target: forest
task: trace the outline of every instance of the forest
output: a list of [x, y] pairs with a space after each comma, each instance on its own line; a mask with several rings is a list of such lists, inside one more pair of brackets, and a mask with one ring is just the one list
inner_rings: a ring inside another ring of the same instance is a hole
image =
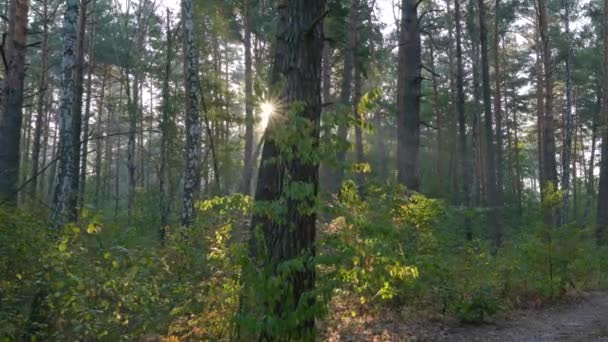
[[497, 341], [558, 340], [597, 341], [608, 336], [608, 119], [608, 0], [161, 0], [0, 0], [0, 282], [0, 341]]

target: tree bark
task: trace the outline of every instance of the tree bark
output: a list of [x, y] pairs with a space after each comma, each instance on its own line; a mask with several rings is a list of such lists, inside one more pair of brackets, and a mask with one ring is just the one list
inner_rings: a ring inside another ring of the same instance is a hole
[[[343, 108], [349, 108], [352, 94], [352, 88], [353, 74], [355, 59], [355, 53], [358, 45], [357, 38], [357, 28], [359, 21], [360, 0], [351, 0], [349, 15], [349, 23], [347, 43], [344, 53], [344, 57], [343, 74], [341, 83], [340, 104]], [[346, 159], [346, 150], [339, 150], [336, 155], [338, 164], [333, 189], [335, 191], [339, 190], [344, 177], [344, 170]], [[338, 138], [343, 141], [347, 141], [348, 137], [348, 125], [345, 123], [341, 123], [338, 128]]]
[[59, 111], [60, 115], [59, 122], [60, 131], [59, 136], [58, 167], [51, 219], [54, 228], [58, 228], [65, 223], [66, 219], [75, 220], [77, 189], [74, 188], [74, 178], [78, 178], [78, 160], [75, 156], [80, 152], [75, 143], [79, 138], [75, 122], [79, 123], [74, 112], [75, 91], [74, 84], [74, 73], [76, 66], [77, 25], [79, 14], [79, 0], [66, 0], [63, 34], [64, 39], [62, 55], [62, 97]]
[[[471, 195], [470, 195], [472, 170], [469, 151], [467, 144], [466, 127], [465, 101], [464, 84], [464, 72], [462, 54], [462, 44], [461, 40], [462, 30], [461, 25], [460, 0], [455, 0], [454, 15], [455, 13], [456, 39], [456, 62], [457, 73], [456, 77], [457, 89], [457, 105], [459, 132], [460, 172], [460, 177], [462, 180], [462, 204], [467, 207], [471, 207]], [[472, 240], [472, 230], [470, 220], [466, 214], [465, 216], [464, 225], [466, 240]]]
[[159, 176], [160, 198], [160, 238], [163, 242], [165, 238], [165, 231], [168, 224], [168, 218], [170, 210], [170, 203], [168, 193], [168, 183], [170, 182], [168, 161], [169, 159], [169, 149], [170, 129], [172, 124], [170, 110], [170, 89], [169, 80], [171, 71], [172, 45], [172, 36], [170, 24], [170, 12], [167, 8], [166, 31], [166, 56], [162, 94], [163, 101], [162, 106], [162, 115], [160, 127], [161, 129], [161, 151]]
[[[602, 138], [600, 174], [599, 185], [597, 211], [596, 234], [597, 243], [602, 246], [608, 244], [608, 90], [608, 77], [603, 77], [603, 86], [601, 112], [601, 125], [600, 130]], [[603, 67], [604, 75], [608, 75], [608, 34], [603, 34]], [[608, 0], [604, 0], [603, 26], [604, 32], [608, 32]]]
[[184, 181], [182, 217], [182, 226], [189, 226], [193, 223], [194, 215], [194, 201], [200, 187], [200, 176], [199, 172], [201, 127], [199, 113], [200, 94], [199, 67], [199, 58], [195, 40], [195, 28], [193, 20], [194, 10], [194, 4], [192, 0], [182, 0], [181, 5], [184, 42], [184, 65], [186, 108], [186, 157]]
[[49, 29], [49, 25], [48, 0], [43, 0], [42, 5], [42, 18], [41, 18], [43, 30], [42, 34], [41, 53], [41, 64], [40, 79], [38, 85], [37, 112], [33, 146], [32, 155], [32, 169], [31, 176], [32, 180], [30, 188], [30, 198], [35, 198], [37, 189], [38, 189], [41, 142], [43, 128], [45, 124], [44, 119], [46, 115], [45, 111], [46, 107], [48, 67], [48, 51]]
[[479, 13], [482, 78], [483, 105], [484, 109], [485, 124], [486, 180], [487, 203], [489, 207], [488, 214], [488, 221], [490, 224], [490, 235], [495, 252], [500, 245], [502, 240], [502, 224], [499, 215], [499, 206], [503, 205], [500, 203], [497, 191], [496, 172], [494, 148], [494, 139], [492, 119], [489, 68], [488, 55], [488, 49], [485, 5], [483, 0], [478, 0]]
[[[95, 67], [94, 50], [95, 26], [95, 0], [93, 0], [91, 11], [92, 19], [91, 25], [89, 31], [89, 42], [88, 53], [89, 57], [88, 66], [87, 85], [83, 128], [82, 141], [82, 164], [80, 170], [80, 176], [79, 185], [80, 183], [79, 207], [82, 208], [85, 202], [86, 179], [88, 155], [89, 127], [91, 105], [92, 89], [92, 79]], [[87, 15], [85, 11], [85, 20]], [[83, 0], [87, 2], [91, 0]]]
[[[257, 261], [269, 267], [272, 276], [285, 276], [285, 286], [277, 295], [277, 299], [264, 304], [262, 315], [266, 317], [278, 317], [296, 322], [287, 336], [273, 336], [270, 330], [262, 328], [261, 340], [300, 339], [314, 339], [314, 296], [310, 295], [315, 282], [314, 254], [316, 212], [314, 208], [318, 190], [318, 159], [309, 155], [311, 151], [300, 147], [303, 139], [307, 141], [304, 145], [313, 147], [312, 154], [318, 153], [321, 109], [321, 55], [323, 44], [323, 21], [325, 0], [290, 0], [279, 3], [279, 19], [272, 82], [275, 83], [282, 79], [287, 82], [281, 99], [288, 109], [294, 106], [300, 108], [296, 116], [307, 129], [293, 134], [302, 135], [298, 142], [282, 147], [275, 139], [277, 132], [292, 123], [281, 120], [282, 114], [271, 117], [266, 132], [255, 200], [257, 204], [283, 203], [285, 211], [268, 215], [257, 213], [252, 217], [252, 229], [261, 234], [252, 234], [251, 245], [252, 254]], [[287, 271], [281, 270], [282, 263], [302, 259], [302, 267]], [[306, 193], [293, 196], [293, 186], [301, 188]]]
[[[572, 81], [571, 77], [572, 51], [571, 44], [567, 44], [567, 55], [565, 60], [566, 84], [566, 100], [565, 123], [565, 129], [564, 140], [562, 150], [562, 172], [561, 185], [563, 193], [563, 201], [560, 213], [560, 224], [563, 225], [567, 223], [568, 219], [568, 207], [570, 184], [570, 175], [572, 143], [573, 118], [572, 113]], [[571, 41], [570, 26], [570, 4], [568, 0], [565, 0], [565, 11], [564, 20], [565, 32], [567, 40]]]
[[502, 102], [502, 96], [501, 87], [502, 77], [500, 66], [500, 24], [499, 16], [500, 14], [500, 0], [495, 0], [495, 23], [494, 27], [495, 31], [494, 42], [494, 59], [495, 83], [494, 106], [496, 122], [496, 180], [497, 184], [496, 189], [496, 193], [499, 202], [502, 202], [504, 197], [504, 166], [503, 127]]
[[[540, 39], [542, 47], [542, 53], [544, 77], [544, 113], [542, 129], [543, 149], [542, 158], [544, 180], [540, 183], [543, 190], [543, 197], [549, 183], [557, 190], [558, 183], [557, 179], [555, 138], [555, 133], [553, 113], [553, 72], [551, 48], [548, 30], [548, 9], [546, 0], [538, 0], [539, 8], [539, 17]], [[545, 206], [544, 218], [546, 225], [552, 225], [555, 223], [554, 210]]]
[[252, 91], [253, 85], [252, 59], [251, 44], [251, 4], [250, 0], [243, 0], [244, 26], [244, 39], [245, 61], [245, 139], [244, 162], [241, 184], [241, 192], [247, 194], [251, 194], [251, 181], [253, 173], [253, 156], [254, 134], [254, 104]]
[[420, 121], [419, 115], [420, 107], [421, 63], [421, 55], [420, 34], [418, 25], [417, 6], [417, 0], [403, 0], [401, 5], [402, 9], [402, 16], [400, 26], [397, 97], [398, 116], [397, 139], [397, 161], [398, 181], [409, 189], [415, 191], [419, 191], [420, 182], [419, 177]]
[[29, 0], [11, 0], [9, 6], [9, 24], [4, 55], [7, 63], [6, 67], [3, 94], [3, 111], [0, 120], [0, 202], [13, 206], [17, 205], [17, 190], [19, 178], [19, 164], [23, 109], [23, 101], [25, 70], [25, 58], [27, 43], [27, 29], [29, 5]]

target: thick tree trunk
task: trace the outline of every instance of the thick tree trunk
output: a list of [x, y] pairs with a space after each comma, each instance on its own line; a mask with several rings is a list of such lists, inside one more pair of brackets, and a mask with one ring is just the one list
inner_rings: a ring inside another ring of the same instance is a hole
[[402, 17], [400, 27], [400, 36], [398, 70], [397, 101], [398, 112], [397, 143], [397, 161], [398, 181], [409, 189], [415, 191], [419, 191], [420, 182], [419, 177], [420, 122], [419, 114], [420, 108], [421, 64], [421, 50], [417, 11], [417, 0], [402, 0]]
[[[275, 140], [275, 135], [283, 126], [292, 123], [283, 121], [280, 114], [272, 117], [266, 131], [259, 176], [255, 199], [258, 204], [284, 203], [285, 211], [271, 215], [255, 214], [252, 220], [252, 230], [261, 233], [262, 239], [257, 239], [258, 234], [252, 234], [251, 247], [253, 257], [268, 267], [273, 276], [285, 277], [284, 287], [280, 291], [276, 301], [272, 300], [261, 308], [265, 317], [279, 317], [295, 323], [287, 336], [273, 336], [271, 330], [262, 327], [262, 340], [299, 339], [314, 339], [314, 298], [311, 294], [315, 283], [314, 254], [316, 213], [314, 209], [318, 190], [318, 158], [311, 158], [309, 149], [301, 149], [300, 143], [313, 148], [312, 154], [318, 153], [321, 107], [321, 53], [323, 45], [323, 12], [325, 8], [325, 0], [293, 0], [282, 2], [279, 6], [280, 15], [277, 34], [272, 82], [275, 83], [282, 79], [286, 81], [286, 86], [281, 98], [287, 109], [297, 105], [300, 109], [296, 116], [310, 129], [293, 133], [302, 135], [294, 145], [280, 146]], [[297, 259], [302, 261], [302, 266], [288, 271], [283, 271], [280, 265]], [[294, 185], [305, 191], [305, 195], [293, 196]]]
[[497, 191], [496, 172], [494, 149], [494, 138], [492, 120], [490, 84], [488, 53], [488, 46], [485, 7], [484, 0], [478, 0], [479, 11], [480, 33], [481, 60], [482, 72], [482, 84], [485, 125], [486, 179], [486, 183], [487, 203], [489, 207], [488, 216], [488, 221], [490, 225], [490, 234], [494, 250], [496, 250], [501, 243], [502, 239], [502, 224], [499, 215], [499, 208], [502, 204], [499, 199]]
[[9, 6], [9, 25], [4, 54], [6, 58], [7, 67], [5, 71], [4, 88], [2, 93], [3, 97], [3, 111], [0, 120], [0, 203], [5, 203], [12, 206], [17, 206], [17, 183], [19, 179], [19, 166], [21, 131], [22, 131], [23, 101], [25, 70], [25, 56], [27, 44], [27, 31], [29, 0], [11, 0]]
[[184, 181], [182, 217], [182, 225], [189, 226], [192, 224], [194, 217], [194, 203], [195, 197], [198, 193], [200, 185], [199, 165], [200, 161], [200, 149], [201, 127], [199, 113], [200, 94], [199, 67], [199, 58], [196, 43], [195, 27], [193, 22], [194, 8], [194, 4], [192, 0], [182, 0], [181, 5], [184, 42], [184, 66], [185, 86], [186, 108], [186, 157]]
[[253, 81], [252, 62], [251, 39], [251, 5], [250, 0], [244, 0], [243, 6], [244, 18], [244, 32], [245, 68], [245, 137], [244, 164], [241, 183], [241, 192], [247, 194], [251, 194], [251, 181], [253, 173], [253, 156], [254, 134], [254, 121]]
[[74, 89], [74, 73], [76, 66], [77, 23], [79, 15], [79, 0], [67, 0], [64, 21], [63, 35], [64, 41], [62, 56], [62, 97], [59, 112], [60, 116], [59, 121], [60, 132], [59, 136], [58, 167], [51, 217], [51, 221], [54, 227], [58, 228], [65, 223], [66, 219], [75, 220], [77, 189], [74, 188], [74, 178], [78, 178], [78, 161], [76, 157], [79, 152], [76, 142], [79, 138], [75, 122], [79, 123], [74, 112], [74, 103], [76, 95]]

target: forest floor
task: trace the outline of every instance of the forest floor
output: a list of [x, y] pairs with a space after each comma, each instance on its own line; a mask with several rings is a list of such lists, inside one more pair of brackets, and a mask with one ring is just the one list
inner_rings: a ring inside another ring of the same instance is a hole
[[383, 317], [373, 317], [365, 315], [354, 317], [343, 316], [334, 329], [330, 329], [324, 339], [331, 341], [452, 341], [456, 342], [483, 341], [608, 341], [608, 292], [593, 292], [552, 305], [540, 308], [514, 311], [509, 317], [493, 318], [482, 324], [464, 324], [444, 319], [432, 321], [412, 318], [407, 319], [408, 314], [400, 313], [377, 315]]

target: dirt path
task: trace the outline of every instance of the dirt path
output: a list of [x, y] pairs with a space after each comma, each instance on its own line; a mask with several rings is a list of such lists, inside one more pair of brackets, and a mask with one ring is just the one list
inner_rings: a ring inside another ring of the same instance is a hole
[[432, 340], [443, 341], [584, 341], [608, 341], [608, 292], [596, 292], [591, 294], [585, 299], [577, 302], [558, 305], [547, 309], [522, 311], [511, 320], [476, 326], [462, 326], [448, 327]]
[[378, 317], [374, 319], [353, 321], [347, 326], [343, 326], [340, 333], [335, 332], [323, 339], [330, 341], [447, 341], [451, 342], [532, 341], [608, 341], [608, 292], [591, 292], [586, 298], [536, 310], [525, 310], [514, 313], [511, 319], [499, 320], [479, 325], [470, 325], [455, 323], [440, 323], [404, 324], [394, 317]]

